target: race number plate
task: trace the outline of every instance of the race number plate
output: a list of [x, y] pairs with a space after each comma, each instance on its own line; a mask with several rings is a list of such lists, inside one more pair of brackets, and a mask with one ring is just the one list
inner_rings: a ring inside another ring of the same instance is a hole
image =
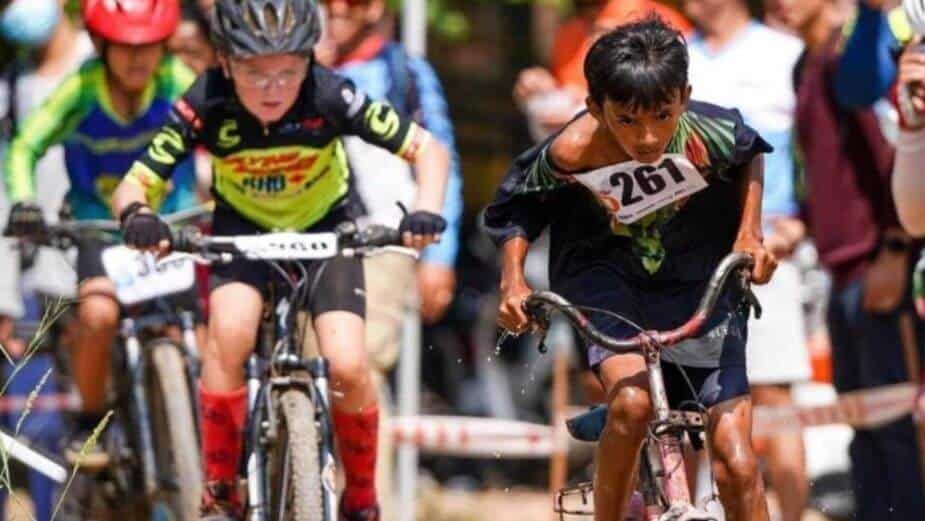
[[193, 261], [187, 257], [174, 255], [158, 260], [150, 253], [142, 252], [123, 246], [115, 246], [106, 249], [101, 256], [105, 271], [115, 285], [119, 301], [127, 306], [182, 292], [191, 288], [195, 281], [195, 269]]
[[706, 188], [708, 184], [689, 160], [682, 154], [665, 154], [656, 163], [648, 164], [632, 161], [606, 167], [586, 173], [574, 175], [574, 179], [592, 191], [617, 220], [625, 224], [631, 224], [666, 206]]
[[312, 260], [332, 258], [338, 254], [337, 237], [335, 233], [318, 233], [310, 234], [288, 233], [271, 233], [259, 235], [235, 237], [234, 246], [247, 257], [251, 259], [268, 260]]

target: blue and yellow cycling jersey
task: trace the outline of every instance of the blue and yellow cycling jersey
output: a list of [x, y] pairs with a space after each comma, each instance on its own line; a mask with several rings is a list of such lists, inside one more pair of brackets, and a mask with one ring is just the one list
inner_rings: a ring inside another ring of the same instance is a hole
[[[130, 121], [121, 117], [113, 109], [107, 84], [105, 66], [100, 59], [90, 59], [76, 72], [64, 80], [42, 105], [26, 118], [9, 147], [5, 167], [8, 195], [13, 202], [35, 198], [34, 168], [37, 162], [51, 146], [60, 143], [64, 146], [66, 167], [71, 186], [66, 198], [75, 219], [111, 219], [110, 199], [113, 192], [133, 162], [141, 156], [154, 136], [166, 121], [172, 104], [194, 81], [194, 75], [177, 59], [165, 56], [143, 96], [138, 115]], [[169, 195], [160, 210], [164, 212], [175, 211], [195, 203], [195, 174], [192, 162], [188, 161], [178, 166]]]

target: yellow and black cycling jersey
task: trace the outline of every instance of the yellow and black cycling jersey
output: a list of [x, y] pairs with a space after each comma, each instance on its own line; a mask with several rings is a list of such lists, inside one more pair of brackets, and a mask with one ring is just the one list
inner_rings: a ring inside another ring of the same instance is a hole
[[340, 136], [354, 135], [412, 161], [423, 147], [429, 134], [386, 104], [369, 98], [348, 80], [317, 64], [312, 64], [294, 105], [280, 121], [265, 127], [237, 101], [232, 82], [217, 68], [202, 74], [187, 93], [175, 103], [168, 122], [153, 139], [145, 154], [131, 168], [126, 179], [141, 186], [152, 204], [163, 197], [165, 185], [175, 167], [198, 146], [204, 146], [213, 156], [213, 191], [215, 196], [264, 230], [304, 230], [316, 223], [345, 198], [349, 190], [349, 167]]

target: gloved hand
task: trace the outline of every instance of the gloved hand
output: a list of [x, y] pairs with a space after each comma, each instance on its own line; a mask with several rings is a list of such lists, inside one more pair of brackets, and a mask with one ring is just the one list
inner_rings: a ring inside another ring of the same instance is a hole
[[142, 210], [147, 207], [139, 207], [134, 211], [122, 216], [122, 230], [124, 242], [132, 248], [146, 250], [156, 249], [165, 254], [169, 249], [172, 236], [169, 226], [157, 215], [151, 212]]
[[47, 229], [43, 213], [41, 209], [37, 204], [30, 202], [18, 202], [12, 207], [6, 229], [4, 231], [4, 236], [17, 237], [42, 237], [47, 233]]
[[399, 230], [402, 234], [410, 232], [413, 235], [438, 235], [445, 231], [447, 224], [446, 220], [442, 216], [426, 211], [417, 211], [412, 213], [405, 215], [400, 223]]
[[439, 242], [441, 233], [446, 230], [447, 224], [446, 220], [442, 216], [426, 211], [417, 211], [404, 216], [399, 227], [405, 246], [421, 249], [432, 243]]

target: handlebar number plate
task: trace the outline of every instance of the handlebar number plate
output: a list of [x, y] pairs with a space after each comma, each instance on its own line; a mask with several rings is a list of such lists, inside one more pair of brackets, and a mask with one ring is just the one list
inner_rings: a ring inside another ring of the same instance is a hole
[[270, 233], [260, 235], [235, 237], [234, 242], [235, 248], [248, 258], [258, 260], [315, 260], [332, 258], [338, 254], [338, 241], [335, 233], [314, 233], [310, 234], [288, 233]]
[[102, 258], [103, 266], [109, 277], [115, 284], [118, 298], [122, 304], [132, 305], [189, 290], [195, 284], [195, 264], [190, 258], [179, 255], [170, 255], [158, 261], [151, 253], [138, 251], [124, 246], [113, 246], [103, 251]]

